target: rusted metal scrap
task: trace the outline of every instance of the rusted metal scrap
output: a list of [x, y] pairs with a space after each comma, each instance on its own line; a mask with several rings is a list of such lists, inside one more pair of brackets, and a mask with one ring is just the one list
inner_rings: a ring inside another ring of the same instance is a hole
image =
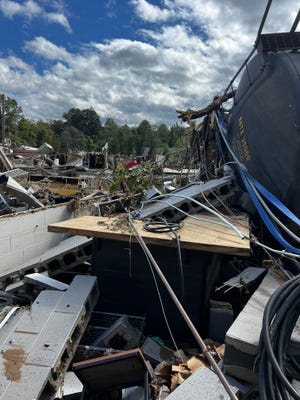
[[185, 122], [202, 117], [219, 108], [221, 104], [234, 97], [236, 91], [234, 90], [230, 92], [229, 92], [222, 96], [215, 96], [213, 101], [206, 107], [200, 110], [196, 110], [188, 109], [184, 111], [180, 110], [176, 110], [177, 113], [179, 113], [178, 118], [180, 118]]

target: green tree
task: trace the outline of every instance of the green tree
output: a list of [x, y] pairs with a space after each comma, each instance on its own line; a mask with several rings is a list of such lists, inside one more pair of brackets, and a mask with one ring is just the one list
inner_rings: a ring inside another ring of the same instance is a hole
[[107, 142], [109, 147], [109, 151], [115, 154], [119, 152], [120, 152], [120, 148], [121, 146], [119, 142], [118, 135], [118, 126], [112, 118], [108, 118], [106, 121], [102, 130], [102, 136], [101, 138], [102, 146]]
[[79, 131], [81, 131], [84, 135], [97, 138], [100, 134], [102, 125], [100, 119], [98, 115], [92, 108], [88, 109], [81, 110], [76, 108], [71, 108], [69, 111], [63, 114], [63, 118], [66, 120], [66, 124], [75, 128]]
[[128, 125], [124, 125], [118, 128], [119, 133], [122, 138], [122, 147], [120, 147], [119, 153], [121, 153], [125, 155], [135, 155], [136, 153], [136, 130], [133, 128], [128, 127]]
[[137, 130], [136, 146], [137, 152], [138, 154], [142, 154], [144, 150], [145, 147], [151, 147], [153, 143], [152, 142], [152, 137], [153, 131], [151, 125], [148, 120], [144, 120], [138, 125]]
[[182, 127], [177, 124], [176, 124], [170, 128], [168, 140], [167, 145], [171, 148], [175, 146], [179, 146], [183, 145], [183, 139], [185, 135], [186, 129]]
[[[16, 133], [19, 121], [23, 118], [24, 118], [22, 108], [20, 107], [15, 99], [8, 97], [4, 99], [4, 109], [5, 125], [7, 134], [12, 138], [13, 138]], [[3, 111], [3, 109], [0, 118], [1, 125], [2, 125]]]
[[67, 153], [71, 151], [75, 151], [82, 150], [82, 141], [84, 137], [82, 133], [79, 130], [72, 126], [65, 126], [65, 128], [61, 135], [57, 151], [61, 153]]
[[34, 128], [36, 139], [36, 145], [39, 146], [46, 142], [53, 146], [55, 142], [54, 137], [54, 133], [48, 123], [42, 121], [38, 121], [34, 126]]
[[35, 123], [34, 121], [28, 120], [23, 117], [19, 121], [15, 133], [11, 139], [14, 146], [25, 145], [32, 146], [36, 146], [36, 140]]
[[162, 144], [167, 143], [168, 143], [169, 132], [169, 128], [168, 127], [165, 123], [161, 123], [158, 127], [157, 130], [157, 134]]
[[54, 134], [58, 136], [62, 134], [63, 133], [65, 124], [64, 124], [63, 120], [51, 120], [50, 122], [49, 120], [49, 125], [52, 130], [54, 133]]
[[83, 150], [89, 152], [96, 152], [98, 149], [98, 145], [94, 143], [94, 140], [90, 137], [84, 137], [82, 140]]

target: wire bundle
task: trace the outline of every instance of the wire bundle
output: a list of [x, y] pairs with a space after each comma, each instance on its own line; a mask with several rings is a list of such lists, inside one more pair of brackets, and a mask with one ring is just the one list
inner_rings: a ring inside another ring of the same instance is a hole
[[300, 399], [300, 396], [290, 382], [291, 377], [297, 377], [299, 380], [300, 372], [300, 368], [293, 356], [289, 354], [290, 339], [294, 328], [300, 313], [300, 274], [280, 286], [271, 296], [265, 308], [263, 319], [263, 323], [260, 341], [260, 353], [259, 380], [260, 400], [277, 400]]
[[183, 223], [174, 223], [165, 221], [161, 222], [157, 221], [153, 221], [143, 224], [143, 228], [147, 231], [154, 233], [158, 233], [173, 232], [182, 228], [183, 227]]

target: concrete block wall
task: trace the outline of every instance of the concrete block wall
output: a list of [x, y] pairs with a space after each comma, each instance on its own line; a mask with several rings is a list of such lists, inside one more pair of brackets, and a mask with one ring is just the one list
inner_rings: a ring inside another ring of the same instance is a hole
[[12, 215], [0, 216], [0, 277], [8, 274], [10, 269], [28, 262], [32, 259], [42, 254], [49, 248], [57, 244], [66, 237], [61, 234], [51, 233], [47, 231], [48, 224], [54, 223], [59, 221], [66, 220], [73, 217], [73, 212], [71, 207], [66, 203], [34, 210], [30, 210]]
[[[223, 363], [224, 369], [227, 373], [237, 378], [250, 383], [258, 384], [259, 350], [259, 343], [265, 307], [270, 297], [275, 291], [284, 281], [271, 271], [269, 271], [244, 308], [229, 329], [226, 334], [225, 342], [226, 346]], [[295, 354], [300, 354], [300, 320], [298, 320], [291, 339], [291, 348]]]

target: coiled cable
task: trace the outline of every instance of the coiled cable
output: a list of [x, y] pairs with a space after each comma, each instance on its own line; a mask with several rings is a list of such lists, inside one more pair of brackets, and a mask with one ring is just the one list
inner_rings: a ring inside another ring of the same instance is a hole
[[300, 366], [294, 356], [290, 354], [290, 339], [295, 326], [300, 314], [300, 274], [280, 286], [271, 296], [265, 308], [263, 319], [262, 330], [260, 340], [259, 388], [261, 400], [286, 400], [293, 399], [300, 400], [300, 396], [293, 386], [291, 382], [293, 378], [299, 379]]

